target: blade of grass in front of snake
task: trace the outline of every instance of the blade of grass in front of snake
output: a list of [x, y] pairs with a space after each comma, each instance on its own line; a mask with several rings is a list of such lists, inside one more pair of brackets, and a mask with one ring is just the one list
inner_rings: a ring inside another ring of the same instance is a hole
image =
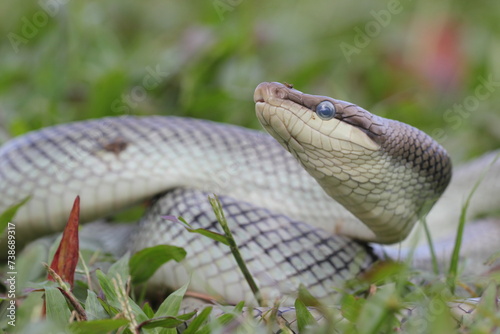
[[242, 257], [235, 240], [228, 226], [228, 224], [223, 211], [221, 203], [215, 194], [213, 198], [209, 196], [209, 200], [217, 219], [223, 230], [233, 256], [235, 259], [247, 282], [259, 306], [263, 304], [261, 298], [259, 289], [245, 263]]
[[431, 258], [433, 271], [435, 275], [439, 275], [439, 267], [435, 250], [430, 231], [427, 223], [426, 218], [425, 216], [421, 218], [421, 219], [428, 244], [430, 253], [431, 253]]
[[457, 231], [454, 248], [451, 256], [450, 265], [448, 273], [448, 284], [452, 293], [454, 293], [455, 289], [457, 272], [460, 252], [462, 242], [466, 219], [467, 210], [473, 195], [479, 186], [490, 169], [500, 156], [500, 153], [496, 155], [496, 156], [484, 171], [483, 171], [474, 185], [461, 209], [461, 214], [459, 220], [459, 225]]

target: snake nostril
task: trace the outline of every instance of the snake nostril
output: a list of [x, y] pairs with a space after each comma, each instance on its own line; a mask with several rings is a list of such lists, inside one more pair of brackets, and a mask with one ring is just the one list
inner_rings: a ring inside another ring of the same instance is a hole
[[280, 99], [284, 99], [287, 95], [287, 92], [283, 89], [280, 87], [276, 87], [274, 90], [273, 95]]

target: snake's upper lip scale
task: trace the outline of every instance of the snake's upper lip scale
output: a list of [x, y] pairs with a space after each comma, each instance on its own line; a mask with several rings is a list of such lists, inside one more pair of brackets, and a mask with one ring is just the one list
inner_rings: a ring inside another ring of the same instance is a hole
[[267, 87], [269, 83], [267, 82], [262, 82], [264, 83], [260, 83], [256, 88], [254, 92], [254, 102], [257, 103], [261, 102], [265, 102], [265, 96], [266, 98], [268, 94], [267, 91]]
[[301, 96], [306, 95], [301, 92], [291, 88], [283, 84], [276, 82], [261, 82], [256, 88], [254, 94], [254, 102], [257, 103], [261, 102], [273, 104], [273, 100], [281, 101], [282, 100], [290, 100], [299, 104], [301, 104], [302, 100]]

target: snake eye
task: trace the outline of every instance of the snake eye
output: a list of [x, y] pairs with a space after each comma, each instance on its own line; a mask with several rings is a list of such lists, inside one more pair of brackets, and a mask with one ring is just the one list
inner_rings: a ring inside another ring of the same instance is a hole
[[323, 120], [329, 120], [333, 118], [335, 116], [336, 112], [335, 106], [329, 101], [321, 101], [316, 107], [315, 113]]

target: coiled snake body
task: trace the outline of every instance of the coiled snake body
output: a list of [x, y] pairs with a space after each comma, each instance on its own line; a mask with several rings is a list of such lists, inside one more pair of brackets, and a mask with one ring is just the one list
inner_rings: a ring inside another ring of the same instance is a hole
[[0, 212], [30, 195], [30, 201], [21, 208], [15, 218], [19, 242], [26, 242], [41, 235], [62, 230], [75, 195], [81, 195], [81, 221], [89, 221], [163, 193], [137, 226], [113, 227], [97, 224], [89, 234], [94, 235], [110, 230], [112, 238], [101, 238], [106, 247], [117, 252], [134, 251], [160, 243], [174, 244], [185, 248], [189, 256], [180, 264], [167, 264], [152, 278], [151, 285], [179, 286], [191, 277], [191, 289], [220, 295], [230, 302], [253, 299], [227, 248], [201, 236], [187, 232], [181, 227], [160, 217], [165, 215], [182, 216], [196, 227], [218, 229], [206, 197], [208, 193], [218, 194], [243, 255], [265, 298], [271, 301], [277, 296], [292, 295], [300, 282], [318, 297], [328, 296], [339, 282], [368, 268], [377, 257], [364, 242], [393, 243], [406, 238], [417, 218], [429, 210], [447, 186], [451, 176], [451, 163], [444, 149], [424, 133], [408, 125], [376, 116], [353, 104], [327, 97], [308, 95], [278, 83], [263, 83], [257, 87], [254, 97], [258, 119], [272, 137], [260, 132], [205, 121], [170, 117], [122, 117], [80, 122], [43, 129], [12, 140], [0, 148]]

